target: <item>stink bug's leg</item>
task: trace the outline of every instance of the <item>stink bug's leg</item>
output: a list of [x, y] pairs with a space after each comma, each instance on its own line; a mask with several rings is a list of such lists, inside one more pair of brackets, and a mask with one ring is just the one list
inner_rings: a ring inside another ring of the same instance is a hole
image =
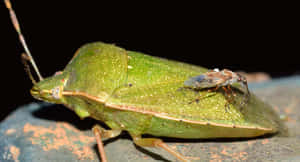
[[188, 162], [187, 158], [184, 156], [180, 154], [172, 149], [160, 139], [156, 138], [143, 138], [140, 136], [131, 135], [133, 139], [135, 144], [142, 147], [160, 147], [162, 148], [180, 160], [184, 162]]
[[92, 129], [94, 130], [92, 131], [96, 131], [100, 132], [102, 137], [106, 139], [106, 138], [110, 139], [108, 138], [113, 138], [119, 135], [121, 135], [119, 134], [123, 131], [118, 129], [107, 130], [98, 125], [95, 125]]
[[102, 140], [102, 138], [112, 138], [118, 136], [121, 132], [121, 130], [114, 129], [112, 130], [106, 130], [100, 126], [99, 125], [95, 125], [92, 129], [96, 139], [99, 153], [101, 158], [102, 162], [107, 162], [106, 153], [105, 155], [104, 146]]
[[102, 162], [107, 162], [106, 154], [105, 153], [103, 144], [101, 136], [101, 132], [99, 128], [97, 127], [93, 127], [93, 132], [95, 136], [97, 143], [98, 149], [101, 159]]

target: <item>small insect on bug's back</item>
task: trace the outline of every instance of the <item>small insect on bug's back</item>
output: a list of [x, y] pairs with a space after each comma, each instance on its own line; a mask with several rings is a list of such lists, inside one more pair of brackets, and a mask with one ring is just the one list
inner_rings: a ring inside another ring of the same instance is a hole
[[243, 103], [240, 103], [243, 105], [247, 103], [249, 99], [250, 95], [246, 78], [241, 75], [237, 73], [235, 73], [227, 69], [223, 69], [222, 71], [216, 68], [217, 69], [212, 70], [200, 75], [193, 77], [192, 77], [184, 82], [185, 87], [190, 87], [197, 90], [213, 88], [216, 90], [221, 87], [223, 88], [228, 95], [232, 95], [229, 93], [233, 93], [231, 88], [230, 86], [235, 83], [240, 83], [241, 87], [242, 85], [244, 95], [244, 99]]
[[[5, 0], [6, 6], [9, 10], [13, 24], [18, 34], [27, 56], [26, 61], [30, 61], [40, 80], [36, 82], [27, 68], [27, 72], [34, 85], [30, 92], [34, 98], [48, 102], [62, 104], [74, 111], [81, 118], [90, 117], [100, 121], [107, 125], [111, 129], [105, 129], [98, 125], [94, 126], [93, 131], [95, 135], [101, 160], [105, 162], [107, 160], [101, 138], [112, 138], [117, 136], [123, 131], [127, 131], [136, 145], [143, 147], [155, 147], [163, 149], [182, 161], [189, 161], [189, 158], [182, 155], [170, 147], [159, 138], [145, 138], [141, 135], [148, 134], [154, 136], [169, 137], [185, 139], [208, 138], [215, 138], [254, 137], [277, 132], [281, 126], [280, 119], [268, 104], [266, 104], [252, 94], [242, 112], [234, 106], [225, 114], [224, 105], [227, 100], [221, 93], [202, 99], [198, 102], [189, 105], [188, 101], [209, 92], [200, 90], [197, 94], [193, 89], [179, 89], [185, 86], [191, 86], [195, 88], [208, 88], [220, 86], [224, 87], [238, 81], [245, 85], [248, 95], [247, 82], [243, 77], [228, 70], [209, 72], [204, 68], [197, 66], [150, 56], [139, 52], [129, 51], [114, 45], [98, 42], [86, 44], [79, 49], [64, 70], [44, 79], [40, 75], [27, 47], [16, 17], [9, 0]], [[234, 98], [241, 100], [242, 96], [238, 95]]]

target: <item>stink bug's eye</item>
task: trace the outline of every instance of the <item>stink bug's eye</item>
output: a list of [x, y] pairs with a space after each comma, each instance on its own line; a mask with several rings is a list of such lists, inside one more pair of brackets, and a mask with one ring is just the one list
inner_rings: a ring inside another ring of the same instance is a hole
[[55, 99], [60, 99], [61, 95], [61, 87], [56, 87], [54, 88], [53, 88], [51, 92], [52, 92], [52, 97]]

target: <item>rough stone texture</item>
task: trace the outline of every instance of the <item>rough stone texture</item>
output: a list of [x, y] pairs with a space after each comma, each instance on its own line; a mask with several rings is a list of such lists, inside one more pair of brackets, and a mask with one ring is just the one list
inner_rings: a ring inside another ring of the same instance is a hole
[[[87, 119], [82, 121], [71, 111], [62, 106], [43, 103], [32, 103], [19, 108], [4, 120], [0, 125], [0, 161], [17, 161], [21, 162], [42, 161], [99, 161], [99, 157], [97, 153], [96, 143], [90, 128], [97, 122], [92, 119]], [[274, 109], [285, 119], [285, 123], [289, 130], [289, 136], [285, 137], [276, 135], [249, 139], [244, 139], [190, 140], [163, 138], [169, 146], [177, 150], [184, 155], [192, 157], [190, 161], [295, 161], [300, 161], [300, 77], [296, 76], [283, 79], [278, 79], [263, 83], [250, 84], [250, 89], [264, 100], [274, 106]], [[121, 136], [104, 142], [107, 155], [110, 162], [127, 162], [143, 161], [147, 162], [154, 161], [176, 161], [176, 159], [164, 151], [153, 148], [142, 148], [135, 146], [127, 134], [123, 133]]]

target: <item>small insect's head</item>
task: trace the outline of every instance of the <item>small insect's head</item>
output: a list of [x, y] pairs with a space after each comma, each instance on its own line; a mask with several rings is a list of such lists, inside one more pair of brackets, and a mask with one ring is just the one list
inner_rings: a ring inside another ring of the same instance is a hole
[[46, 78], [35, 84], [34, 85], [31, 90], [30, 92], [33, 97], [39, 100], [45, 101], [47, 102], [56, 103], [60, 104], [64, 102], [64, 100], [62, 94], [64, 86], [66, 83], [67, 79], [67, 75], [61, 72], [57, 72], [54, 76]]
[[246, 87], [247, 95], [250, 96], [250, 91], [249, 93], [248, 85], [246, 77], [242, 76], [242, 75], [237, 73], [238, 78], [237, 81], [243, 84], [241, 85], [244, 86], [245, 89]]
[[246, 77], [245, 77], [242, 75], [237, 73], [238, 79], [237, 78], [238, 81], [243, 83], [246, 84], [247, 84], [247, 80]]

